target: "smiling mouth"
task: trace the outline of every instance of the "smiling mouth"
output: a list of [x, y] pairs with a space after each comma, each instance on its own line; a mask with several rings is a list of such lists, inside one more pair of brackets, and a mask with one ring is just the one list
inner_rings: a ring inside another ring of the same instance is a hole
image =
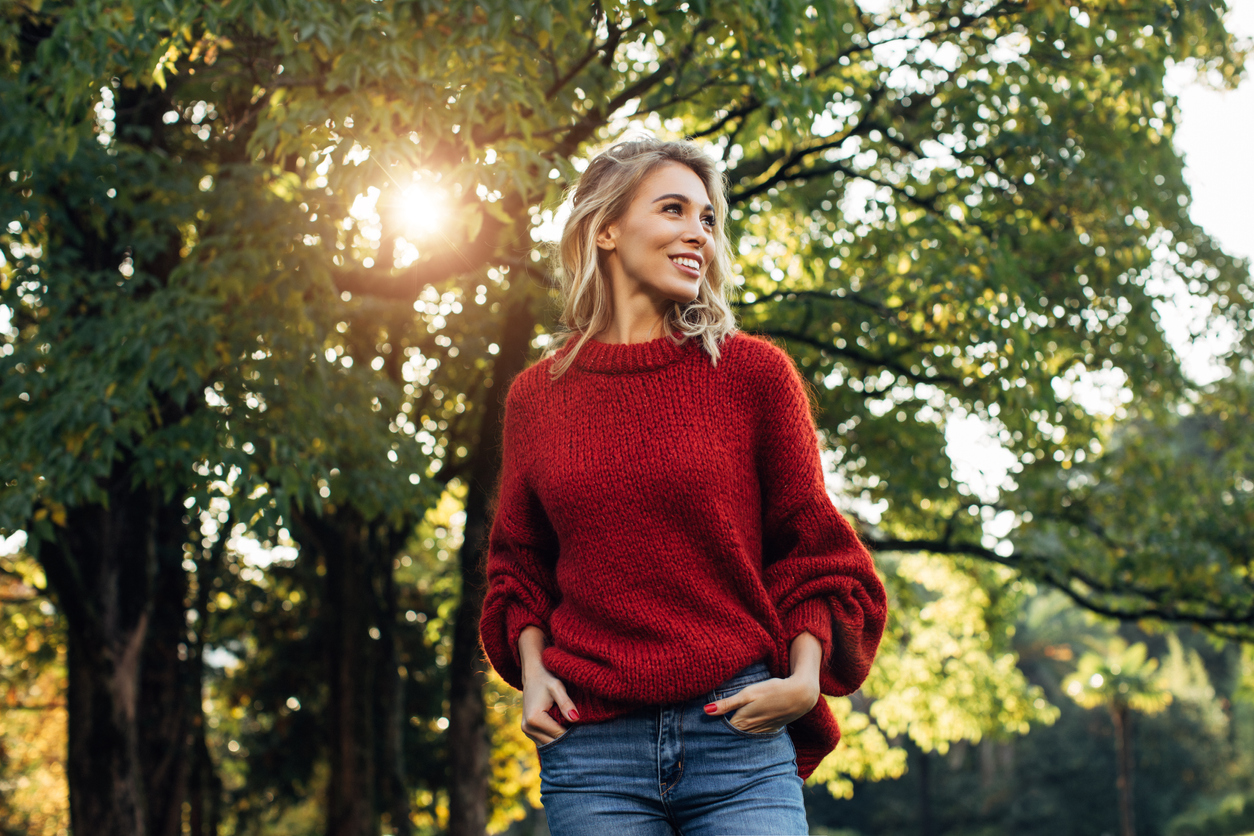
[[701, 266], [701, 262], [694, 258], [682, 257], [674, 257], [671, 259], [673, 263], [680, 267], [699, 275]]

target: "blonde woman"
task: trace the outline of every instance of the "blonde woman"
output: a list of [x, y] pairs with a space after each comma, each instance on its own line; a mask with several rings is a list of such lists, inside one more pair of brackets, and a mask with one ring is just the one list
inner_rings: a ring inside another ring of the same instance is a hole
[[564, 331], [543, 358], [512, 381], [506, 400], [502, 464], [487, 558], [488, 585], [480, 631], [489, 660], [506, 681], [523, 692], [523, 730], [538, 746], [544, 808], [554, 836], [645, 834], [807, 834], [801, 783], [835, 745], [840, 733], [822, 694], [843, 695], [856, 690], [867, 674], [883, 632], [886, 596], [867, 552], [825, 492], [816, 433], [805, 386], [787, 354], [768, 341], [739, 332], [726, 297], [731, 282], [724, 177], [695, 144], [647, 139], [617, 144], [594, 159], [578, 182], [560, 246]]

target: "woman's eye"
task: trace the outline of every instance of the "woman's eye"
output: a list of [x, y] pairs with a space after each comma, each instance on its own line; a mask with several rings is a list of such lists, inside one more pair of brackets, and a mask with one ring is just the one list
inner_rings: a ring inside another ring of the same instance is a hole
[[666, 205], [663, 210], [668, 212], [673, 211], [678, 213], [682, 213], [682, 206], [677, 203]]
[[704, 217], [703, 216], [702, 221], [706, 226], [713, 227], [715, 226], [715, 219], [713, 215], [708, 215]]

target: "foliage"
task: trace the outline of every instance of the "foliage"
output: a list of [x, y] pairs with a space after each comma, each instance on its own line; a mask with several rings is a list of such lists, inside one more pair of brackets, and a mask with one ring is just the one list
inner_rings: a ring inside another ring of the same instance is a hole
[[[425, 472], [425, 456], [368, 429], [385, 402], [395, 408], [396, 391], [365, 362], [354, 372], [342, 345], [324, 366], [318, 359], [333, 329], [325, 263], [294, 244], [312, 231], [293, 187], [295, 176], [275, 166], [244, 163], [232, 137], [211, 136], [212, 114], [230, 115], [233, 99], [202, 100], [224, 80], [186, 78], [176, 99], [151, 54], [171, 47], [157, 32], [133, 32], [133, 20], [156, 11], [141, 4], [130, 15], [106, 13], [90, 4], [67, 7], [12, 9], [5, 50], [20, 61], [4, 79], [4, 99], [15, 107], [0, 136], [6, 148], [21, 149], [0, 195], [5, 253], [0, 284], [8, 319], [0, 395], [6, 412], [4, 489], [0, 494], [0, 527], [30, 529], [32, 552], [64, 522], [64, 507], [105, 501], [104, 480], [118, 460], [129, 462], [131, 478], [171, 496], [195, 495], [204, 509], [224, 473], [246, 519], [294, 501], [320, 508], [327, 480], [339, 481], [367, 511], [395, 514], [414, 493], [408, 474]], [[84, 28], [124, 49], [79, 52], [68, 39]], [[37, 50], [24, 55], [17, 26], [49, 27]]]
[[[296, 556], [296, 549], [269, 551], [247, 535], [244, 525], [214, 530], [214, 536], [230, 537], [218, 574], [204, 578], [213, 590], [201, 619], [212, 664], [206, 673], [209, 748], [227, 790], [225, 825], [235, 833], [309, 832], [321, 827], [320, 796], [328, 780], [324, 744], [327, 695], [324, 570], [317, 562]], [[397, 557], [396, 578], [401, 588], [400, 617], [395, 627], [404, 691], [405, 771], [420, 833], [434, 827], [443, 784], [444, 669], [448, 663], [447, 621], [456, 607], [456, 583], [450, 571], [461, 533], [460, 487], [456, 482], [415, 528], [403, 552]]]
[[1232, 794], [1216, 802], [1205, 804], [1201, 809], [1193, 811], [1173, 819], [1167, 830], [1168, 836], [1240, 836], [1254, 831], [1254, 798], [1241, 794]]
[[1251, 385], [1243, 364], [1235, 361], [1232, 374], [1193, 393], [1178, 409], [1155, 409], [1147, 404], [1140, 418], [1121, 424], [1100, 455], [1065, 471], [1032, 475], [1029, 489], [1038, 500], [1034, 518], [1014, 535], [1028, 559], [1059, 567], [1058, 554], [1077, 551], [1086, 557], [1069, 567], [1070, 576], [1058, 582], [1065, 587], [1087, 590], [1105, 600], [1104, 611], [1117, 615], [1132, 609], [1200, 623], [1228, 636], [1247, 638], [1249, 621], [1233, 617], [1252, 610], [1254, 579], [1247, 547], [1253, 516], [1250, 437]]
[[0, 556], [0, 691], [0, 832], [8, 836], [60, 836], [68, 825], [68, 802], [64, 768], [66, 741], [65, 674], [65, 647], [60, 625], [50, 601], [35, 592], [40, 576], [38, 563], [20, 553]]
[[893, 746], [878, 725], [864, 712], [854, 711], [851, 698], [826, 698], [842, 731], [840, 747], [835, 754], [825, 759], [810, 777], [809, 783], [823, 787], [835, 798], [851, 798], [854, 791], [854, 781], [871, 782], [901, 777], [906, 771], [906, 750], [898, 746]]
[[862, 781], [901, 777], [906, 766], [906, 752], [899, 742], [906, 738], [924, 751], [947, 752], [952, 743], [1027, 733], [1032, 723], [1052, 723], [1058, 714], [1039, 688], [1028, 683], [1019, 669], [1013, 646], [1015, 612], [1024, 595], [1009, 588], [1009, 570], [923, 555], [879, 555], [890, 593], [890, 620], [876, 665], [858, 695], [858, 712], [849, 699], [833, 701], [844, 730], [844, 747], [823, 763], [810, 780], [838, 797], [848, 797], [853, 788], [851, 780]]
[[983, 735], [1026, 734], [1030, 722], [1051, 722], [1058, 714], [1044, 699], [1040, 689], [1031, 687], [1017, 670], [1010, 640], [1014, 633], [1013, 614], [1020, 596], [1009, 590], [1009, 573], [969, 563], [956, 566], [931, 556], [903, 557], [895, 566], [897, 583], [915, 583], [927, 593], [927, 601], [915, 612], [909, 599], [900, 603], [898, 620], [891, 629], [889, 647], [905, 645], [900, 657], [889, 651], [863, 689], [876, 700], [870, 712], [890, 736], [909, 730], [911, 738], [925, 751], [936, 749], [943, 754], [952, 740], [979, 741]]
[[1122, 704], [1142, 714], [1155, 714], [1165, 709], [1171, 702], [1171, 693], [1162, 687], [1156, 674], [1159, 662], [1155, 659], [1147, 659], [1147, 647], [1142, 643], [1129, 645], [1123, 639], [1114, 638], [1108, 647], [1086, 653], [1081, 656], [1076, 671], [1064, 681], [1065, 690], [1081, 707], [1090, 708], [1103, 707]]
[[518, 693], [492, 672], [489, 676], [487, 701], [489, 726], [492, 734], [492, 816], [488, 825], [488, 833], [500, 833], [512, 822], [522, 819], [528, 807], [539, 809], [541, 805], [539, 766], [534, 754], [536, 745], [522, 733], [521, 702]]
[[[1151, 836], [1168, 833], [1174, 817], [1190, 820], [1232, 793], [1247, 793], [1251, 773], [1238, 736], [1249, 731], [1233, 671], [1239, 668], [1241, 650], [1231, 645], [1220, 648], [1197, 631], [1142, 632], [1133, 626], [1093, 620], [1058, 593], [1036, 593], [1022, 604], [1013, 643], [1023, 675], [1059, 710], [1055, 723], [1034, 725], [1026, 736], [985, 737], [978, 745], [956, 742], [944, 756], [911, 752], [908, 771], [897, 780], [855, 782], [852, 799], [831, 801], [807, 794], [811, 826], [846, 827], [861, 833], [894, 836], [919, 833], [925, 802], [935, 831], [962, 836], [1012, 833], [1036, 836], [1065, 832], [1086, 836], [1117, 832], [1114, 727], [1108, 712], [1083, 710], [1068, 696], [1061, 683], [1075, 670], [1078, 654], [1093, 641], [1117, 634], [1149, 648], [1163, 678], [1171, 680], [1174, 699], [1162, 713], [1140, 718], [1136, 726], [1138, 832]], [[1182, 676], [1167, 671], [1190, 671]]]

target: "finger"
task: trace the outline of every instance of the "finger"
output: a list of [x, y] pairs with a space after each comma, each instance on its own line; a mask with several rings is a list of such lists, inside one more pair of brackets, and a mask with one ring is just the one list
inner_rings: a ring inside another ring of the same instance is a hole
[[728, 720], [734, 727], [742, 731], [754, 734], [773, 734], [777, 732], [785, 725], [775, 721], [768, 722], [766, 721], [738, 722], [739, 714]]
[[763, 706], [760, 700], [747, 703], [733, 713], [728, 715], [726, 719], [732, 726], [742, 731], [753, 733], [771, 733], [776, 731], [786, 723], [785, 719]]
[[575, 722], [579, 722], [579, 714], [573, 702], [569, 697], [564, 686], [559, 680], [550, 688], [550, 692], [555, 702], [564, 716], [570, 721]]
[[541, 742], [548, 742], [564, 733], [566, 729], [558, 723], [546, 712], [537, 712], [523, 723], [523, 729], [525, 733], [534, 738], [538, 738], [542, 735], [549, 739]]
[[712, 716], [719, 716], [735, 710], [749, 703], [752, 699], [752, 695], [746, 696], [746, 689], [733, 695], [717, 701], [710, 703], [705, 706], [705, 712]]
[[543, 745], [552, 742], [553, 738], [543, 734], [529, 732], [524, 724], [523, 731], [525, 736], [534, 743], [538, 745]]

